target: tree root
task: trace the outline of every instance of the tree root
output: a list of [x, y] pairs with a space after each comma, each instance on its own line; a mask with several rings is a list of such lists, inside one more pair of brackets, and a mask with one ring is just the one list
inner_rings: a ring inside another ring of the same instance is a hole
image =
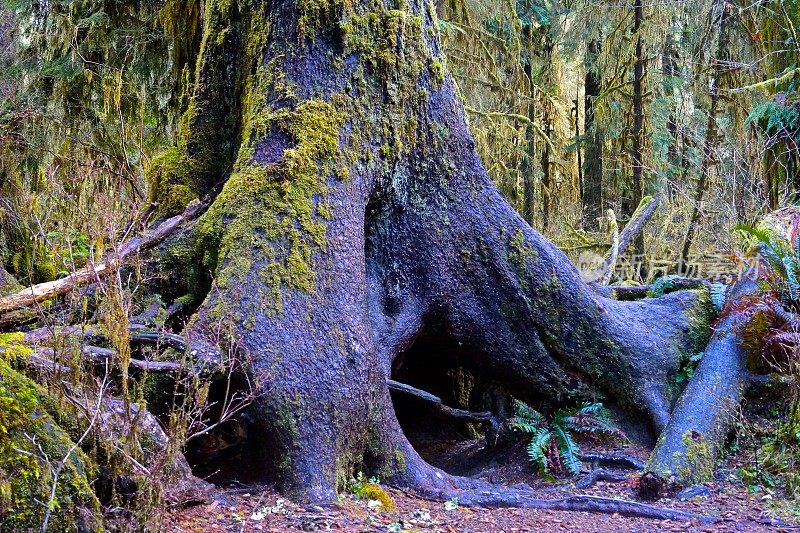
[[604, 481], [618, 483], [628, 479], [626, 475], [619, 474], [600, 468], [596, 468], [575, 483], [575, 487], [581, 489], [589, 488], [599, 481]]
[[634, 457], [624, 454], [599, 454], [590, 453], [586, 454], [579, 454], [579, 460], [591, 464], [594, 469], [600, 466], [620, 468], [630, 470], [644, 470], [645, 464]]
[[703, 523], [715, 523], [719, 518], [670, 509], [657, 507], [637, 502], [616, 499], [587, 496], [572, 496], [556, 499], [541, 499], [535, 498], [532, 492], [511, 488], [500, 491], [467, 491], [452, 495], [458, 499], [459, 505], [470, 507], [497, 508], [507, 507], [533, 509], [564, 511], [586, 512], [602, 514], [618, 514], [623, 516], [662, 520], [687, 521], [696, 520]]

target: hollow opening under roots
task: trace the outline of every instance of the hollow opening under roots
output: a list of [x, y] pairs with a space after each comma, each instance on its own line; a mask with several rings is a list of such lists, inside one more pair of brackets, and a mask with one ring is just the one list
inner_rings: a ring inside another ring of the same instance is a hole
[[471, 422], [452, 415], [429, 400], [393, 389], [391, 393], [395, 413], [406, 437], [421, 457], [429, 463], [451, 474], [465, 476], [477, 475], [497, 458], [502, 438], [498, 435], [499, 423], [512, 414], [510, 398], [488, 378], [470, 364], [472, 357], [468, 347], [462, 345], [447, 334], [444, 328], [432, 325], [418, 337], [410, 348], [397, 356], [392, 365], [392, 379], [439, 398], [442, 406], [472, 413], [492, 413], [494, 423]]
[[270, 472], [263, 472], [252, 466], [262, 464], [273, 464], [262, 459], [266, 451], [272, 446], [265, 447], [259, 438], [260, 432], [254, 416], [247, 408], [228, 416], [224, 414], [226, 398], [247, 390], [246, 380], [235, 374], [231, 377], [214, 380], [208, 392], [208, 403], [210, 407], [202, 416], [202, 424], [212, 427], [208, 432], [200, 431], [202, 427], [199, 423], [197, 433], [187, 442], [184, 453], [195, 475], [210, 482], [223, 485], [236, 484], [258, 484], [264, 481], [264, 475], [275, 475]]

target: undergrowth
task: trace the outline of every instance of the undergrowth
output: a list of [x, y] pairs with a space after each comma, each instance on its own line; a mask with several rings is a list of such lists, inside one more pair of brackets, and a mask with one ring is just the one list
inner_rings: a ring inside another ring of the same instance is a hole
[[515, 399], [515, 415], [509, 422], [512, 428], [530, 437], [527, 447], [527, 453], [530, 460], [545, 476], [574, 475], [580, 473], [581, 463], [579, 458], [580, 448], [574, 437], [581, 435], [616, 437], [625, 438], [624, 433], [613, 424], [610, 412], [600, 403], [585, 403], [572, 407], [558, 409], [549, 420], [538, 411], [521, 401]]

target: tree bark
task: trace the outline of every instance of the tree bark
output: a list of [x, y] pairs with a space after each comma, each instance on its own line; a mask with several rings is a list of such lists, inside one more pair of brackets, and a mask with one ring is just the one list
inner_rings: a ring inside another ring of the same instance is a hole
[[[251, 412], [265, 457], [253, 468], [300, 500], [333, 501], [338, 482], [363, 469], [399, 485], [439, 495], [474, 486], [473, 482], [448, 475], [424, 462], [403, 434], [388, 393], [392, 369], [419, 336], [432, 331], [459, 346], [455, 354], [429, 352], [429, 359], [456, 357], [459, 365], [502, 385], [505, 391], [522, 399], [563, 402], [578, 383], [590, 384], [635, 417], [649, 419], [657, 432], [666, 427], [677, 392], [672, 382], [684, 353], [694, 353], [708, 314], [708, 301], [691, 290], [631, 303], [607, 299], [580, 281], [579, 273], [561, 251], [529, 227], [497, 191], [479, 161], [452, 78], [444, 71], [434, 10], [426, 2], [413, 0], [399, 9], [380, 0], [269, 3], [239, 0], [216, 25], [207, 24], [204, 43], [233, 39], [241, 44], [234, 59], [206, 48], [199, 57], [198, 73], [236, 64], [235, 84], [228, 89], [242, 96], [234, 133], [240, 144], [237, 159], [219, 195], [198, 223], [200, 259], [216, 280], [190, 323], [191, 335], [215, 339], [247, 353], [262, 389]], [[184, 122], [187, 136], [203, 116]], [[192, 187], [208, 180], [187, 179]]]
[[602, 215], [603, 211], [602, 195], [603, 175], [603, 148], [604, 140], [602, 131], [595, 117], [595, 100], [601, 93], [601, 82], [600, 75], [595, 69], [601, 46], [599, 40], [592, 40], [587, 44], [584, 90], [585, 119], [584, 123], [583, 144], [585, 152], [582, 186], [582, 201], [585, 212], [586, 227], [592, 227]]

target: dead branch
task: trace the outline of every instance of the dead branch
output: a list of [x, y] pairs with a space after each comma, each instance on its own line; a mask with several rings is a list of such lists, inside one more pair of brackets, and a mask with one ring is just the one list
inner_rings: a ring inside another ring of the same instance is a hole
[[150, 232], [138, 237], [133, 238], [119, 246], [118, 251], [109, 255], [99, 263], [91, 264], [63, 278], [49, 282], [38, 284], [24, 289], [16, 293], [0, 298], [0, 316], [10, 312], [28, 307], [68, 293], [80, 286], [97, 281], [120, 268], [130, 257], [140, 252], [151, 248], [161, 242], [185, 222], [194, 218], [201, 212], [205, 204], [198, 201], [193, 201], [182, 214], [173, 217], [163, 222]]
[[638, 234], [642, 232], [646, 224], [654, 214], [661, 200], [661, 194], [649, 199], [649, 201], [644, 200], [634, 213], [628, 223], [615, 241], [604, 262], [597, 270], [592, 273], [591, 277], [593, 281], [604, 284], [608, 284], [615, 264], [618, 257], [624, 254], [628, 247], [634, 240]]
[[473, 412], [455, 408], [444, 405], [439, 397], [420, 389], [392, 380], [387, 380], [389, 390], [417, 398], [431, 405], [440, 413], [448, 417], [465, 422], [496, 424], [495, 417], [491, 412]]
[[627, 480], [627, 476], [609, 471], [602, 468], [596, 468], [575, 483], [575, 487], [579, 489], [585, 489], [590, 487], [599, 481], [604, 481], [617, 483]]
[[[70, 372], [70, 368], [55, 362], [55, 350], [47, 347], [39, 347], [29, 357], [29, 363], [35, 368], [48, 371]], [[144, 371], [157, 373], [164, 372], [185, 372], [190, 369], [178, 362], [168, 361], [149, 361], [131, 358], [129, 362], [129, 367]], [[86, 361], [97, 364], [109, 364], [119, 359], [116, 350], [84, 344], [81, 348], [81, 355]]]

